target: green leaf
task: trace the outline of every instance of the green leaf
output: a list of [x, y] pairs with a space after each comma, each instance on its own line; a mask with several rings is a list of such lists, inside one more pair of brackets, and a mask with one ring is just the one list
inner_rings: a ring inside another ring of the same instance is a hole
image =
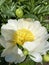
[[44, 9], [44, 5], [43, 7], [40, 7], [39, 11], [38, 9], [38, 14], [42, 12], [41, 11]]
[[28, 59], [23, 62], [18, 65], [36, 65], [36, 63], [29, 58], [26, 58]]
[[24, 18], [31, 18], [37, 20], [38, 20], [38, 17], [32, 14], [26, 14], [25, 13]]
[[0, 0], [0, 7], [5, 1], [7, 0]]
[[40, 7], [40, 5], [38, 5], [38, 6], [34, 8], [33, 12], [36, 12]]

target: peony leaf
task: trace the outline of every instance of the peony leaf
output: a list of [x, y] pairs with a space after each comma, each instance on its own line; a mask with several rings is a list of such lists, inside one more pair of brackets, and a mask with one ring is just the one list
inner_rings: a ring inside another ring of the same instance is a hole
[[29, 58], [28, 58], [23, 62], [18, 65], [36, 65], [36, 63]]

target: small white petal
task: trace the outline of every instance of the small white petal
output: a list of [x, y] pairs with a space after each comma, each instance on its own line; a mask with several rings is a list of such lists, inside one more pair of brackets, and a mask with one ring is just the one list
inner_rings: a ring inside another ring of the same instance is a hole
[[40, 43], [38, 40], [37, 41], [29, 42], [25, 42], [23, 46], [25, 48], [29, 51], [34, 51], [34, 50]]
[[46, 41], [43, 47], [43, 48], [42, 52], [44, 49], [45, 54], [48, 50], [49, 52], [49, 42], [47, 41]]
[[33, 23], [34, 22], [30, 21], [29, 22], [25, 19], [19, 19], [18, 21], [19, 25], [18, 23], [18, 29], [23, 29], [21, 28], [29, 29], [30, 27]]
[[26, 57], [24, 56], [21, 57], [20, 55], [16, 55], [16, 59], [14, 63], [16, 64], [17, 63], [23, 62], [24, 61]]
[[46, 35], [47, 35], [47, 31], [45, 27], [43, 26], [42, 26], [38, 29], [37, 30], [35, 33], [35, 35], [37, 39]]
[[34, 51], [37, 52], [38, 52], [42, 55], [46, 53], [49, 49], [49, 42], [45, 40], [42, 41], [44, 42], [40, 42], [40, 45], [35, 48]]
[[[12, 45], [4, 49], [1, 55], [3, 57], [11, 53], [12, 51], [13, 53], [13, 50], [14, 46]], [[16, 47], [17, 49], [19, 48], [17, 47]], [[17, 53], [17, 50], [16, 51]]]
[[6, 56], [5, 55], [5, 59], [7, 62], [11, 62], [11, 63], [15, 61], [16, 59], [16, 55], [12, 53], [10, 54]]
[[0, 43], [5, 49], [6, 47], [6, 42], [3, 36], [0, 36]]
[[13, 53], [17, 55], [16, 56], [15, 64], [18, 63], [19, 63], [25, 60], [26, 56], [24, 56], [23, 51], [22, 53], [21, 49], [18, 48], [17, 50], [16, 45], [13, 50]]
[[12, 51], [13, 53], [18, 54], [21, 56], [24, 56], [23, 52], [20, 50], [22, 49], [20, 49], [16, 46], [15, 46]]
[[10, 42], [5, 40], [6, 39], [2, 36], [0, 36], [0, 43], [4, 48], [8, 48], [12, 46], [14, 45]]
[[33, 23], [30, 27], [29, 29], [33, 32], [36, 32], [41, 26], [40, 22], [38, 21], [33, 21], [35, 22], [31, 22]]
[[5, 39], [6, 40], [11, 40], [12, 38], [12, 36], [14, 32], [13, 30], [3, 29], [2, 28], [1, 32]]
[[9, 18], [8, 23], [13, 25], [17, 25], [17, 20], [15, 19], [10, 19]]
[[[33, 55], [29, 57], [31, 58], [31, 59], [36, 62], [42, 62], [42, 58], [40, 54], [35, 52], [29, 54]], [[33, 57], [32, 58], [32, 56], [33, 56]]]
[[8, 20], [8, 23], [3, 25], [2, 25], [1, 29], [1, 33], [5, 38], [5, 40], [11, 40], [13, 34], [17, 29], [17, 21], [15, 20]]
[[24, 56], [22, 51], [16, 46], [8, 48], [7, 48], [4, 50], [3, 51], [1, 55], [1, 57], [5, 57], [5, 60], [8, 62], [12, 62], [16, 63], [14, 64], [19, 63], [25, 60], [26, 57]]

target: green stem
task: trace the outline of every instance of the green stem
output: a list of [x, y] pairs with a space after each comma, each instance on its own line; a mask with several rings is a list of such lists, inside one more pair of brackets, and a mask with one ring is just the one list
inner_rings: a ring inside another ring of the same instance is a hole
[[8, 64], [11, 65], [11, 63]]

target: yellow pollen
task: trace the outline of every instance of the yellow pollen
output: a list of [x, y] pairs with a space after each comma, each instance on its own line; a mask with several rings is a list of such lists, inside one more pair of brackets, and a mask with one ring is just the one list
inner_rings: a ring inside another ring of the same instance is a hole
[[35, 38], [32, 32], [26, 29], [20, 29], [16, 31], [13, 36], [13, 41], [15, 44], [19, 44], [20, 45], [24, 44], [24, 42], [30, 41], [30, 42], [34, 40]]

